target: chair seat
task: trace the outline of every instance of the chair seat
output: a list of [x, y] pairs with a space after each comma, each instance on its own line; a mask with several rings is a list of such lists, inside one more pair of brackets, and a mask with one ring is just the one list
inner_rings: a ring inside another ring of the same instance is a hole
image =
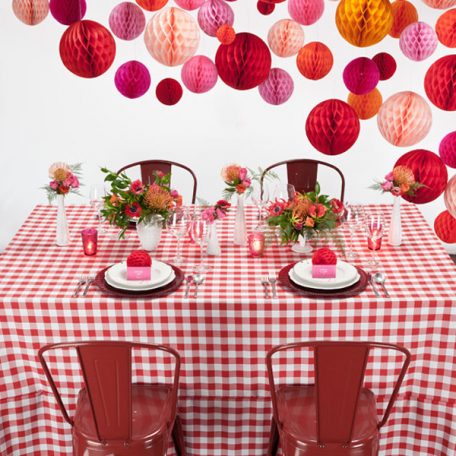
[[[132, 408], [132, 441], [148, 439], [161, 432], [168, 422], [172, 412], [168, 407], [172, 402], [170, 398], [171, 389], [168, 385], [154, 384], [132, 384], [131, 388]], [[87, 391], [84, 387], [79, 393], [76, 411], [74, 419], [74, 430], [89, 440], [98, 441], [95, 424], [91, 410]]]

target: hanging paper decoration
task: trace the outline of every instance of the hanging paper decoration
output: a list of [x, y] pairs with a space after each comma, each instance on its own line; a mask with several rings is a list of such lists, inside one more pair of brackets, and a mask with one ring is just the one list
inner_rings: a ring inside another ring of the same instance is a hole
[[115, 7], [111, 12], [109, 18], [109, 25], [114, 35], [123, 40], [132, 40], [141, 35], [145, 27], [145, 17], [143, 12], [140, 7], [133, 3], [129, 2], [122, 2]]
[[154, 59], [163, 64], [169, 66], [176, 66], [182, 64], [195, 54], [198, 48], [200, 36], [197, 24], [189, 13], [175, 7], [171, 7], [154, 15], [147, 25], [144, 37], [147, 49]]
[[298, 53], [304, 43], [304, 33], [301, 26], [295, 21], [288, 19], [282, 19], [275, 23], [270, 29], [268, 35], [268, 44], [272, 51], [279, 57], [289, 57]]
[[257, 10], [263, 15], [269, 15], [273, 12], [275, 8], [275, 4], [266, 2], [261, 0], [258, 0], [257, 5]]
[[284, 70], [279, 68], [272, 68], [268, 77], [263, 83], [258, 86], [259, 92], [262, 98], [268, 103], [274, 105], [279, 105], [285, 103], [292, 95], [294, 88], [293, 78]]
[[231, 26], [227, 24], [223, 25], [217, 30], [216, 35], [220, 43], [223, 44], [227, 45], [232, 43], [235, 39], [236, 35], [234, 28]]
[[378, 112], [377, 121], [380, 132], [385, 139], [390, 143], [396, 146], [404, 147], [414, 145], [423, 139], [428, 133], [432, 124], [432, 115], [430, 107], [423, 97], [414, 92], [408, 91], [395, 93], [385, 101]]
[[62, 24], [66, 25], [70, 25], [82, 19], [85, 15], [87, 6], [85, 0], [50, 0], [49, 4], [49, 8], [52, 15], [56, 20]]
[[80, 77], [91, 78], [98, 77], [109, 69], [114, 60], [116, 51], [116, 47], [114, 39], [110, 32], [103, 26], [96, 22], [88, 20], [84, 20], [72, 24], [63, 34], [60, 41], [60, 56], [64, 65], [72, 72]]
[[360, 119], [365, 120], [374, 117], [378, 112], [382, 104], [382, 96], [378, 89], [376, 88], [370, 92], [366, 94], [362, 95], [358, 95], [351, 93], [348, 96], [347, 102], [356, 112]]
[[183, 83], [191, 92], [198, 93], [203, 93], [208, 91], [214, 87], [217, 81], [218, 77], [217, 69], [214, 63], [208, 57], [201, 55], [197, 55], [188, 60], [182, 67], [181, 75]]
[[234, 21], [234, 13], [231, 7], [223, 0], [206, 0], [200, 8], [198, 12], [198, 22], [201, 28], [207, 35], [215, 37], [219, 27], [226, 24], [233, 25]]
[[[375, 55], [372, 59], [376, 64], [379, 70], [380, 74], [380, 80], [387, 80], [391, 78], [394, 74], [396, 70], [397, 66], [396, 62], [393, 56], [384, 52], [382, 52]], [[399, 1], [404, 1], [402, 0], [396, 0]]]
[[168, 0], [136, 0], [136, 1], [140, 7], [149, 11], [157, 11], [164, 7], [167, 4]]
[[399, 38], [403, 30], [409, 25], [413, 23], [418, 21], [418, 13], [414, 5], [410, 1], [404, 0], [395, 0], [391, 5], [392, 8], [393, 22], [389, 35], [395, 38]]
[[417, 149], [405, 154], [398, 159], [394, 167], [401, 165], [406, 166], [412, 170], [416, 181], [424, 185], [416, 191], [414, 196], [403, 196], [403, 198], [416, 204], [423, 204], [433, 201], [441, 195], [445, 189], [447, 183], [448, 177], [447, 169], [438, 155], [430, 151], [421, 149]]
[[427, 96], [434, 105], [443, 110], [452, 111], [456, 110], [456, 55], [449, 55], [439, 59], [431, 65], [425, 76], [424, 86]]
[[151, 81], [150, 73], [149, 72], [145, 65], [138, 61], [133, 60], [125, 63], [118, 68], [115, 75], [115, 84], [120, 93], [126, 97], [132, 99], [140, 97], [146, 93], [150, 87]]
[[443, 242], [451, 244], [456, 242], [456, 218], [451, 215], [448, 211], [444, 211], [438, 215], [434, 222], [434, 229], [436, 234]]
[[239, 90], [246, 90], [251, 89], [259, 85], [268, 77], [271, 66], [271, 54], [267, 45], [258, 36], [248, 33], [238, 33], [234, 41], [229, 45], [220, 45], [217, 51], [215, 62], [220, 78], [229, 86]]
[[401, 33], [399, 42], [400, 48], [405, 56], [414, 61], [420, 61], [424, 60], [434, 53], [438, 44], [437, 36], [432, 27], [423, 22], [416, 22], [406, 27], [402, 33]]
[[320, 103], [313, 108], [308, 117], [306, 123], [306, 133], [309, 140], [314, 147], [321, 152], [328, 155], [335, 155], [340, 154], [348, 150], [357, 140], [360, 130], [360, 123], [357, 115], [354, 109], [342, 100], [334, 99], [330, 99]]
[[330, 71], [333, 65], [333, 56], [329, 48], [324, 43], [318, 42], [311, 42], [304, 46], [298, 53], [296, 62], [299, 72], [305, 77], [312, 80], [318, 80], [326, 76]]
[[449, 167], [456, 168], [456, 131], [453, 131], [445, 136], [442, 140], [439, 146], [439, 154], [443, 162]]
[[343, 80], [348, 90], [354, 94], [361, 95], [365, 94], [373, 90], [377, 85], [379, 81], [380, 75], [379, 69], [374, 61], [365, 57], [360, 57], [351, 61], [345, 68], [343, 72]]
[[336, 11], [336, 25], [342, 37], [354, 46], [363, 47], [374, 45], [379, 42], [388, 34], [391, 29], [393, 21], [392, 9], [388, 0], [341, 0]]
[[13, 0], [12, 5], [13, 11], [15, 15], [19, 20], [28, 25], [36, 25], [44, 20], [47, 16], [49, 11], [49, 7], [48, 0]]
[[175, 3], [182, 8], [186, 10], [194, 10], [198, 8], [203, 4], [205, 0], [175, 0]]
[[451, 48], [456, 48], [456, 9], [452, 9], [442, 14], [437, 21], [436, 26], [436, 31], [439, 41], [444, 45]]
[[444, 199], [445, 205], [449, 212], [453, 217], [456, 217], [456, 175], [455, 175], [449, 180], [444, 193]]
[[451, 7], [456, 6], [456, 0], [423, 0], [427, 5], [433, 8], [440, 9], [446, 9]]
[[166, 78], [159, 82], [156, 88], [156, 96], [159, 101], [164, 104], [169, 106], [177, 104], [180, 100], [183, 94], [183, 90], [181, 85], [177, 80], [170, 78]]
[[324, 0], [288, 0], [288, 11], [292, 19], [299, 23], [303, 25], [310, 25], [318, 21], [322, 15], [324, 11]]

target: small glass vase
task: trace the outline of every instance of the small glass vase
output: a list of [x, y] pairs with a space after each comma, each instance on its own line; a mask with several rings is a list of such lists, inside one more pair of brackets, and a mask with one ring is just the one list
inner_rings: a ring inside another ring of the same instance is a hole
[[394, 197], [394, 199], [389, 227], [388, 236], [388, 244], [395, 246], [400, 246], [402, 242], [402, 236], [401, 213], [401, 197]]
[[69, 230], [65, 207], [65, 195], [57, 195], [57, 209], [56, 232], [56, 246], [65, 246], [69, 244]]
[[208, 237], [207, 254], [207, 255], [212, 256], [220, 256], [221, 254], [221, 249], [218, 237], [217, 224], [216, 221], [209, 225]]
[[142, 249], [149, 251], [154, 251], [157, 247], [160, 241], [163, 227], [163, 217], [157, 214], [146, 221], [144, 220], [140, 222], [136, 225], [138, 235]]
[[304, 233], [298, 236], [298, 242], [292, 245], [291, 250], [295, 253], [302, 254], [300, 255], [308, 254], [312, 252], [312, 247], [308, 241], [309, 241], [309, 237], [307, 233]]
[[244, 195], [238, 195], [237, 205], [235, 218], [234, 233], [233, 231], [234, 243], [236, 245], [243, 246], [247, 246], [247, 236], [245, 214], [245, 205], [244, 207], [245, 200]]

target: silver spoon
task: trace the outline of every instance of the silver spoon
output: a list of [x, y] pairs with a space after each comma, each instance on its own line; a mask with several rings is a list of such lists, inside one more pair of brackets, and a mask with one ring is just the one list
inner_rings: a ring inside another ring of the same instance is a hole
[[189, 292], [191, 285], [194, 280], [193, 275], [188, 275], [185, 280], [186, 280], [186, 284], [185, 297], [188, 298], [189, 296]]
[[381, 286], [387, 298], [390, 298], [390, 296], [385, 286], [386, 276], [386, 275], [380, 272], [376, 272], [373, 276], [373, 280]]
[[204, 274], [198, 273], [197, 273], [193, 276], [193, 280], [195, 284], [195, 290], [194, 297], [196, 298], [198, 294], [198, 291], [199, 285], [203, 283], [205, 279], [205, 278]]

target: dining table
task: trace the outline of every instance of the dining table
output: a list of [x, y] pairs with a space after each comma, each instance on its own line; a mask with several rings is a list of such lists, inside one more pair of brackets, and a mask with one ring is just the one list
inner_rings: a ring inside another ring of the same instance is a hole
[[[265, 360], [267, 352], [275, 345], [306, 340], [347, 340], [384, 342], [402, 345], [411, 352], [412, 360], [389, 419], [380, 432], [380, 456], [456, 455], [456, 267], [416, 205], [403, 202], [401, 207], [403, 238], [401, 246], [390, 246], [385, 238], [377, 255], [380, 271], [386, 275], [389, 298], [382, 292], [378, 298], [370, 285], [358, 295], [331, 299], [308, 296], [277, 283], [277, 298], [265, 292], [261, 277], [275, 277], [284, 266], [310, 257], [294, 253], [288, 245], [281, 245], [273, 231], [267, 230], [267, 245], [263, 257], [252, 257], [247, 247], [233, 244], [236, 206], [232, 207], [227, 217], [216, 222], [221, 249], [221, 255], [207, 257], [208, 271], [196, 297], [193, 289], [185, 298], [185, 282], [174, 292], [161, 297], [121, 296], [108, 295], [92, 283], [85, 296], [72, 297], [80, 277], [96, 275], [100, 270], [125, 259], [140, 246], [135, 228], [127, 230], [125, 239], [118, 239], [113, 228], [105, 225], [98, 235], [98, 253], [92, 257], [83, 254], [81, 230], [98, 226], [93, 208], [86, 205], [67, 205], [66, 209], [70, 231], [70, 243], [64, 247], [55, 245], [56, 207], [49, 205], [37, 205], [0, 256], [0, 455], [7, 456], [72, 454], [72, 427], [64, 421], [38, 360], [37, 351], [46, 344], [80, 340], [123, 340], [172, 346], [182, 355], [178, 404], [188, 456], [264, 456], [267, 452], [271, 418], [271, 404]], [[318, 237], [311, 241], [314, 249], [324, 246], [331, 247], [341, 260], [349, 248], [357, 254], [352, 264], [367, 270], [370, 256], [364, 229], [357, 229], [351, 247], [348, 232], [342, 224], [332, 236]], [[389, 383], [383, 380], [391, 374], [392, 356], [373, 353], [365, 383], [376, 391], [379, 415], [387, 403]], [[77, 397], [80, 373], [77, 364], [63, 354], [54, 359], [53, 374], [60, 379], [61, 395], [71, 408]], [[158, 248], [150, 254], [152, 259], [172, 263], [176, 253], [177, 240], [164, 228]], [[301, 381], [303, 374], [299, 359], [289, 357], [276, 365], [279, 379], [290, 383]], [[186, 236], [183, 243], [183, 263], [179, 266], [187, 277], [202, 259], [199, 247]], [[385, 215], [387, 224], [391, 206], [386, 204], [364, 205], [365, 213]], [[246, 205], [247, 232], [253, 231], [258, 223], [257, 208]], [[145, 364], [138, 375], [145, 378], [154, 365]], [[175, 454], [170, 443], [169, 455]]]

